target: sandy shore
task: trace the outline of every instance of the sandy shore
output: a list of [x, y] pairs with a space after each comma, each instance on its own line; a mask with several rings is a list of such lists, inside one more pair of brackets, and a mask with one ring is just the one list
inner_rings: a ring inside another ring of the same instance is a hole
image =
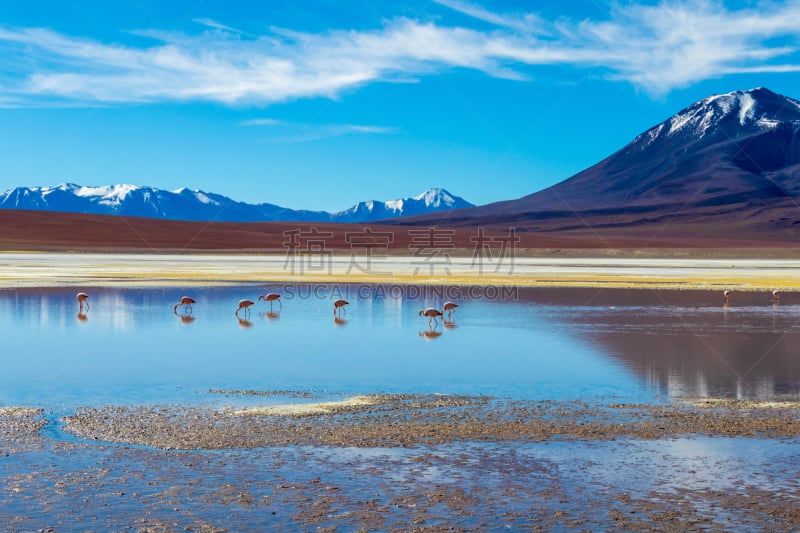
[[800, 290], [800, 260], [786, 259], [626, 258], [604, 257], [521, 257], [479, 261], [471, 257], [375, 257], [368, 260], [364, 256], [334, 255], [322, 257], [289, 258], [285, 255], [140, 254], [0, 253], [0, 288], [64, 286], [137, 286], [279, 282], [324, 282], [473, 285], [557, 286], [671, 289]]
[[86, 439], [149, 446], [164, 449], [219, 449], [276, 446], [404, 447], [468, 441], [490, 442], [563, 440], [568, 439], [600, 441], [621, 438], [661, 439], [686, 435], [741, 437], [800, 438], [799, 404], [795, 401], [762, 403], [736, 400], [699, 401], [668, 405], [626, 404], [592, 405], [578, 402], [534, 401], [508, 401], [484, 397], [428, 395], [361, 395], [335, 402], [302, 402], [234, 410], [218, 410], [186, 406], [85, 408], [64, 419], [66, 430]]

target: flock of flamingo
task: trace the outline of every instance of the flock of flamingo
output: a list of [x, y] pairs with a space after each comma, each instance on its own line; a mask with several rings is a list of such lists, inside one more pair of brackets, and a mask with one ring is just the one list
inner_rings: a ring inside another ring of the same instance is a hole
[[[437, 325], [440, 317], [445, 321], [445, 314], [449, 320], [459, 305], [449, 301], [444, 303], [443, 308], [439, 309], [430, 307], [419, 311], [420, 316], [428, 317], [428, 327], [433, 328]], [[193, 304], [197, 303], [193, 297], [184, 296], [174, 305], [173, 310], [176, 315], [179, 307], [183, 310], [184, 316], [191, 314]], [[348, 300], [338, 299], [333, 302], [334, 319], [338, 323], [343, 323], [342, 314], [346, 314], [345, 306], [349, 304]], [[270, 303], [270, 313], [273, 309], [273, 305], [276, 301], [282, 310], [281, 294], [275, 293], [270, 293], [258, 296], [258, 300]], [[243, 310], [246, 318], [249, 314], [249, 310], [256, 302], [249, 299], [241, 299], [235, 312], [235, 316], [240, 319], [239, 312]], [[76, 297], [79, 304], [79, 316], [83, 315], [84, 309], [89, 310], [88, 293], [79, 292]], [[733, 290], [724, 290], [723, 295], [725, 308], [730, 305]], [[774, 305], [779, 305], [782, 293], [778, 290], [773, 290], [772, 295]]]
[[[446, 312], [448, 318], [451, 318], [456, 309], [459, 305], [449, 301], [444, 303], [442, 310], [435, 308], [427, 308], [419, 311], [419, 316], [424, 316], [429, 318], [428, 324], [430, 328], [438, 324], [438, 317], [444, 317]], [[192, 304], [198, 303], [195, 299], [189, 296], [183, 296], [178, 303], [174, 304], [173, 311], [176, 315], [180, 306], [184, 314], [192, 314]], [[349, 304], [348, 300], [338, 299], [333, 302], [333, 308], [334, 318], [340, 320], [342, 314], [346, 312], [345, 306]], [[270, 311], [272, 311], [274, 302], [277, 301], [282, 310], [281, 294], [276, 293], [270, 293], [258, 296], [258, 300], [270, 303]], [[249, 313], [249, 308], [257, 303], [249, 299], [243, 299], [239, 301], [237, 309], [235, 311], [235, 316], [239, 319], [239, 312], [243, 310], [246, 317]], [[88, 294], [80, 291], [77, 295], [77, 300], [79, 304], [79, 314], [89, 309]]]

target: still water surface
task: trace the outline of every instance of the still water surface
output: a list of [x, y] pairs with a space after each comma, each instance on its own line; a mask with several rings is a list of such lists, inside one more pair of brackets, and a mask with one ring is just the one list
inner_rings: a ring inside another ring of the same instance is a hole
[[[310, 391], [325, 396], [367, 393], [424, 393], [479, 394], [518, 399], [599, 400], [660, 402], [682, 397], [780, 398], [800, 395], [800, 306], [787, 297], [776, 307], [766, 294], [737, 294], [730, 307], [723, 307], [720, 294], [698, 291], [641, 291], [578, 289], [517, 289], [505, 294], [479, 289], [407, 289], [346, 285], [265, 285], [232, 287], [132, 289], [89, 288], [91, 309], [79, 316], [74, 288], [0, 291], [1, 371], [0, 404], [68, 408], [82, 405], [183, 403], [225, 405], [262, 404], [286, 399], [208, 394], [209, 389]], [[450, 322], [433, 328], [417, 313], [422, 307], [441, 306], [443, 299], [457, 299], [461, 305]], [[284, 293], [283, 307], [258, 302], [243, 321], [233, 315], [239, 300], [274, 291]], [[186, 293], [198, 301], [189, 317], [173, 314], [173, 305]], [[332, 301], [344, 297], [351, 302], [341, 320], [334, 320]]]

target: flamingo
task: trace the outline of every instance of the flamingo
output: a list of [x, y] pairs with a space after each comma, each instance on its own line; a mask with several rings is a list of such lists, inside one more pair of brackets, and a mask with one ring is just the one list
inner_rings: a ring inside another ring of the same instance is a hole
[[725, 306], [728, 306], [730, 302], [731, 291], [729, 290], [725, 290], [723, 294], [725, 302]]
[[274, 301], [278, 301], [281, 309], [282, 309], [281, 295], [277, 293], [267, 293], [269, 294], [259, 296], [258, 299], [270, 303], [270, 308], [272, 311], [272, 306]]
[[184, 311], [190, 313], [192, 312], [192, 304], [197, 303], [196, 300], [188, 296], [182, 296], [179, 303], [175, 304], [174, 309], [174, 313], [177, 313], [177, 307], [184, 306]]
[[334, 315], [336, 315], [338, 310], [340, 315], [343, 309], [346, 314], [346, 309], [343, 307], [349, 304], [349, 302], [343, 299], [337, 299], [334, 303]]
[[457, 307], [458, 309], [459, 305], [457, 304], [449, 301], [444, 303], [443, 308], [443, 312], [447, 312], [448, 314], [448, 318], [451, 318]]
[[243, 309], [245, 309], [245, 314], [246, 316], [249, 311], [249, 307], [255, 304], [255, 302], [251, 300], [247, 299], [243, 299], [239, 301], [238, 307], [235, 313], [238, 319], [238, 312]]
[[88, 298], [88, 294], [84, 292], [79, 292], [76, 297], [78, 302], [79, 302], [79, 310], [83, 311], [84, 303], [85, 305], [87, 310], [89, 309]]
[[429, 321], [428, 323], [429, 327], [432, 327], [432, 323], [438, 324], [437, 317], [443, 317], [443, 313], [439, 310], [434, 308], [428, 308], [419, 311], [419, 315], [429, 317]]
[[776, 302], [780, 301], [780, 298], [781, 294], [779, 290], [773, 290], [772, 292], [773, 300]]

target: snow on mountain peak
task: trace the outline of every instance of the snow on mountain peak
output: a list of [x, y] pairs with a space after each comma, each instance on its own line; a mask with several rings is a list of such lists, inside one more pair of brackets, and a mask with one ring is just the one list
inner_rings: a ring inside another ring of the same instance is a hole
[[745, 91], [734, 91], [729, 93], [710, 96], [689, 106], [663, 123], [656, 126], [642, 134], [634, 141], [640, 149], [644, 149], [658, 139], [677, 135], [693, 137], [699, 139], [717, 130], [720, 125], [729, 129], [734, 123], [741, 127], [755, 127], [763, 130], [775, 128], [782, 122], [789, 121], [798, 122], [800, 107], [800, 102], [773, 93], [765, 88], [760, 87]]
[[391, 210], [397, 212], [402, 212], [404, 204], [404, 200], [399, 199], [397, 200], [390, 200], [385, 202], [386, 207]]
[[427, 207], [438, 207], [442, 205], [449, 206], [455, 204], [455, 199], [446, 190], [439, 188], [432, 188], [413, 198], [414, 200], [423, 201]]
[[116, 185], [112, 185], [95, 187], [83, 186], [74, 190], [75, 195], [81, 197], [101, 197], [100, 203], [108, 205], [118, 205], [124, 201], [131, 193], [139, 189], [140, 187], [128, 184], [120, 184]]

